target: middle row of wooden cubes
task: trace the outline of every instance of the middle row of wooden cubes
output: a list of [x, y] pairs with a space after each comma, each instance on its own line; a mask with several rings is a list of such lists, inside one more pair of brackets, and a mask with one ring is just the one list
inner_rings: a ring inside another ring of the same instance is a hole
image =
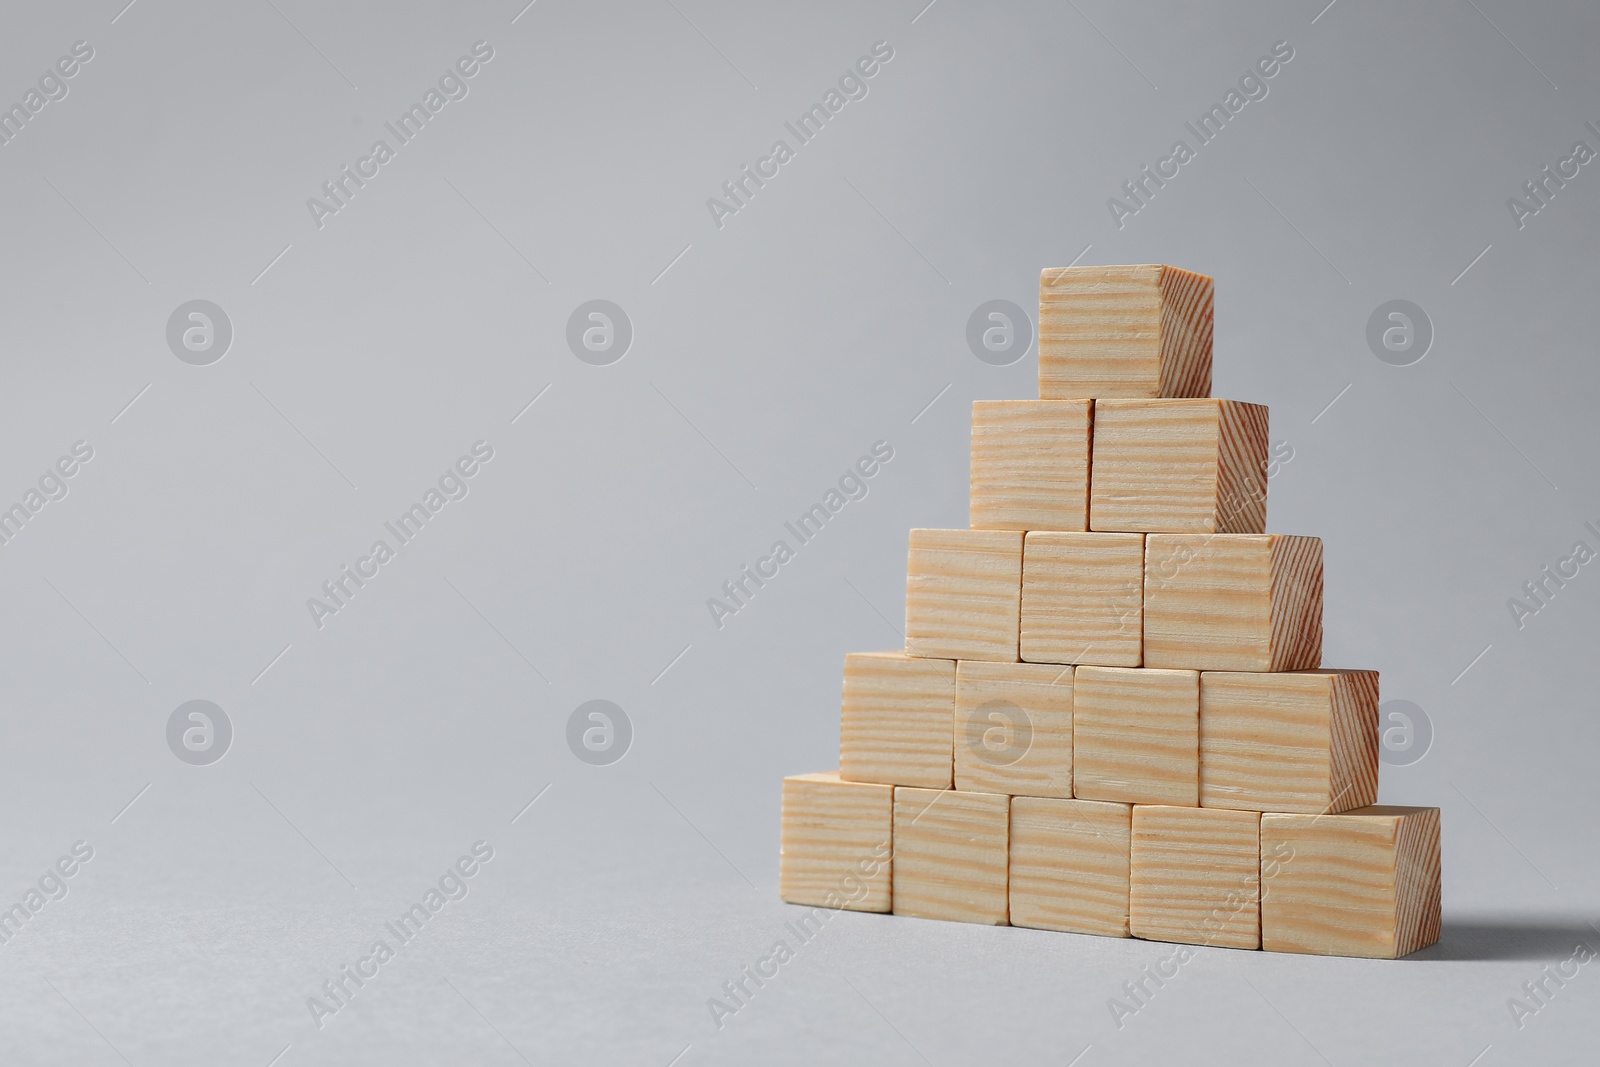
[[844, 661], [840, 777], [850, 781], [1028, 796], [1314, 814], [1358, 808], [1376, 800], [1379, 756], [1378, 675], [1371, 671], [1323, 670], [1279, 673], [1223, 672], [935, 660], [890, 653], [850, 653]]
[[913, 655], [937, 658], [1215, 670], [1282, 671], [1313, 668], [1321, 664], [1323, 564], [1320, 538], [1270, 534], [1180, 534], [914, 529], [910, 533], [906, 606], [906, 650]]

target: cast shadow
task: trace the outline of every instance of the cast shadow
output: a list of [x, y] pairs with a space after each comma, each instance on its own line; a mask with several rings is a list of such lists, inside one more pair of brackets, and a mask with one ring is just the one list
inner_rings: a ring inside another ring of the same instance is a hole
[[1426, 961], [1515, 961], [1551, 961], [1570, 957], [1580, 942], [1600, 950], [1600, 930], [1581, 919], [1500, 919], [1489, 917], [1457, 920], [1446, 918], [1443, 922], [1440, 941], [1411, 955], [1407, 959]]

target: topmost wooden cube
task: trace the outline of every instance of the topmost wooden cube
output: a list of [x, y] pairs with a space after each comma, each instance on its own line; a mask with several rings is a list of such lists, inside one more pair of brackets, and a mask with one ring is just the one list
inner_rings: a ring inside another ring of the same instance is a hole
[[1038, 338], [1040, 399], [1123, 398], [1201, 398], [1210, 396], [1212, 374], [1213, 278], [1162, 265], [1047, 268], [1041, 274]]

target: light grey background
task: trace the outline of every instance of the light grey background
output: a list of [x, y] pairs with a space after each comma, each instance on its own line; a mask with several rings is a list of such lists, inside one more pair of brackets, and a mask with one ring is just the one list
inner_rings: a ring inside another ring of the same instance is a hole
[[[9, 505], [79, 439], [95, 456], [0, 554], [4, 743], [0, 750], [0, 899], [14, 902], [79, 839], [95, 855], [0, 953], [0, 1060], [8, 1064], [885, 1063], [1588, 1063], [1600, 972], [1586, 965], [1519, 1029], [1506, 1002], [1583, 939], [1598, 948], [1594, 680], [1600, 565], [1589, 565], [1519, 630], [1506, 603], [1600, 521], [1594, 307], [1600, 171], [1588, 165], [1519, 231], [1505, 201], [1600, 122], [1600, 10], [1582, 3], [1020, 3], [743, 4], [709, 0], [320, 5], [298, 0], [12, 3], [0, 34], [0, 103], [16, 100], [78, 39], [96, 55], [0, 154], [7, 223], [1, 270], [0, 500]], [[991, 298], [1035, 307], [1038, 269], [1073, 261], [1177, 263], [1217, 278], [1216, 395], [1265, 403], [1294, 457], [1272, 481], [1268, 528], [1326, 539], [1326, 664], [1380, 669], [1384, 694], [1425, 708], [1436, 737], [1420, 763], [1384, 769], [1382, 800], [1444, 808], [1446, 934], [1440, 946], [1397, 964], [1205, 950], [1119, 1030], [1106, 1005], [1165, 945], [842, 915], [718, 1030], [705, 1003], [786, 931], [775, 887], [780, 776], [835, 766], [841, 655], [899, 645], [907, 528], [966, 525], [969, 402], [1036, 395], [1036, 358], [994, 368], [966, 349], [967, 315]], [[469, 489], [319, 631], [305, 604], [479, 439], [496, 450]], [[704, 604], [880, 438], [895, 458], [747, 607], [716, 630]], [[317, 229], [305, 203], [479, 39], [495, 57], [344, 209]], [[496, 856], [343, 1010], [316, 1028], [306, 1003], [478, 839]], [[1295, 58], [1120, 231], [1105, 203], [1281, 39]], [[895, 57], [721, 230], [705, 203], [881, 39]], [[1425, 360], [1393, 368], [1366, 348], [1368, 314], [1396, 297], [1424, 307], [1436, 332]], [[565, 347], [568, 314], [592, 298], [623, 306], [636, 334], [620, 363], [591, 367]], [[236, 336], [220, 363], [191, 367], [166, 348], [168, 314], [197, 297], [225, 308]], [[220, 763], [191, 767], [167, 750], [166, 718], [191, 698], [224, 707], [236, 736]], [[590, 698], [616, 701], [635, 728], [625, 759], [591, 767], [566, 748], [567, 715]]]

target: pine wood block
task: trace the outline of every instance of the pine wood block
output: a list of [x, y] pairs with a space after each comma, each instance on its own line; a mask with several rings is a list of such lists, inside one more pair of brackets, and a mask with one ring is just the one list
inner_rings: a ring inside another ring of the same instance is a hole
[[955, 787], [959, 790], [1003, 794], [1069, 798], [1072, 794], [1073, 754], [1073, 668], [1049, 664], [962, 661], [957, 664], [956, 683]]
[[1378, 674], [1372, 671], [1319, 670], [1288, 673], [1203, 672], [1200, 677], [1200, 802], [1201, 806], [1306, 814], [1336, 813], [1372, 804], [1376, 801], [1379, 764]]
[[1146, 666], [1227, 671], [1287, 671], [1317, 668], [1321, 662], [1323, 573], [1322, 542], [1316, 537], [1250, 534], [1149, 534], [1146, 539], [1143, 617], [1143, 657]]
[[906, 613], [906, 649], [912, 656], [1017, 662], [1023, 535], [1021, 531], [913, 529], [910, 534]]
[[1248, 949], [1260, 947], [1260, 814], [1252, 812], [1186, 807], [1137, 805], [1133, 808], [1130, 878], [1130, 929], [1135, 938]]
[[893, 786], [842, 781], [836, 771], [788, 776], [783, 782], [780, 859], [780, 897], [791, 903], [870, 912], [888, 912], [891, 907], [891, 880], [893, 813]]
[[1093, 402], [1088, 400], [999, 400], [973, 403], [971, 456], [970, 525], [974, 529], [1087, 531], [1090, 452]]
[[840, 777], [845, 780], [946, 789], [952, 784], [955, 711], [955, 665], [954, 661], [912, 657], [897, 652], [847, 654], [844, 666]]
[[1432, 807], [1369, 806], [1334, 815], [1264, 814], [1261, 821], [1262, 944], [1271, 951], [1397, 959], [1434, 943], [1441, 933], [1440, 810]]
[[895, 914], [997, 925], [1007, 924], [1009, 797], [1004, 795], [896, 787], [894, 801], [894, 859], [892, 871], [893, 910]]
[[1018, 796], [1012, 799], [1009, 847], [1009, 904], [1011, 925], [1119, 937], [1129, 936], [1131, 807], [1125, 804]]
[[1198, 806], [1200, 772], [1199, 673], [1194, 671], [1086, 666], [1077, 668], [1074, 681], [1074, 796], [1083, 799], [1139, 804]]
[[1138, 667], [1142, 656], [1145, 544], [1141, 533], [1027, 532], [1024, 547], [1019, 656], [1025, 661]]
[[1112, 397], [1206, 397], [1212, 388], [1213, 278], [1163, 265], [1048, 268], [1041, 272], [1038, 348], [1041, 399], [1065, 399]]
[[1267, 492], [1268, 410], [1265, 406], [1221, 399], [1174, 399], [1170, 400], [1108, 400], [1096, 402], [1094, 413], [1092, 485], [1089, 529], [1101, 531], [1212, 533], [1263, 533]]

